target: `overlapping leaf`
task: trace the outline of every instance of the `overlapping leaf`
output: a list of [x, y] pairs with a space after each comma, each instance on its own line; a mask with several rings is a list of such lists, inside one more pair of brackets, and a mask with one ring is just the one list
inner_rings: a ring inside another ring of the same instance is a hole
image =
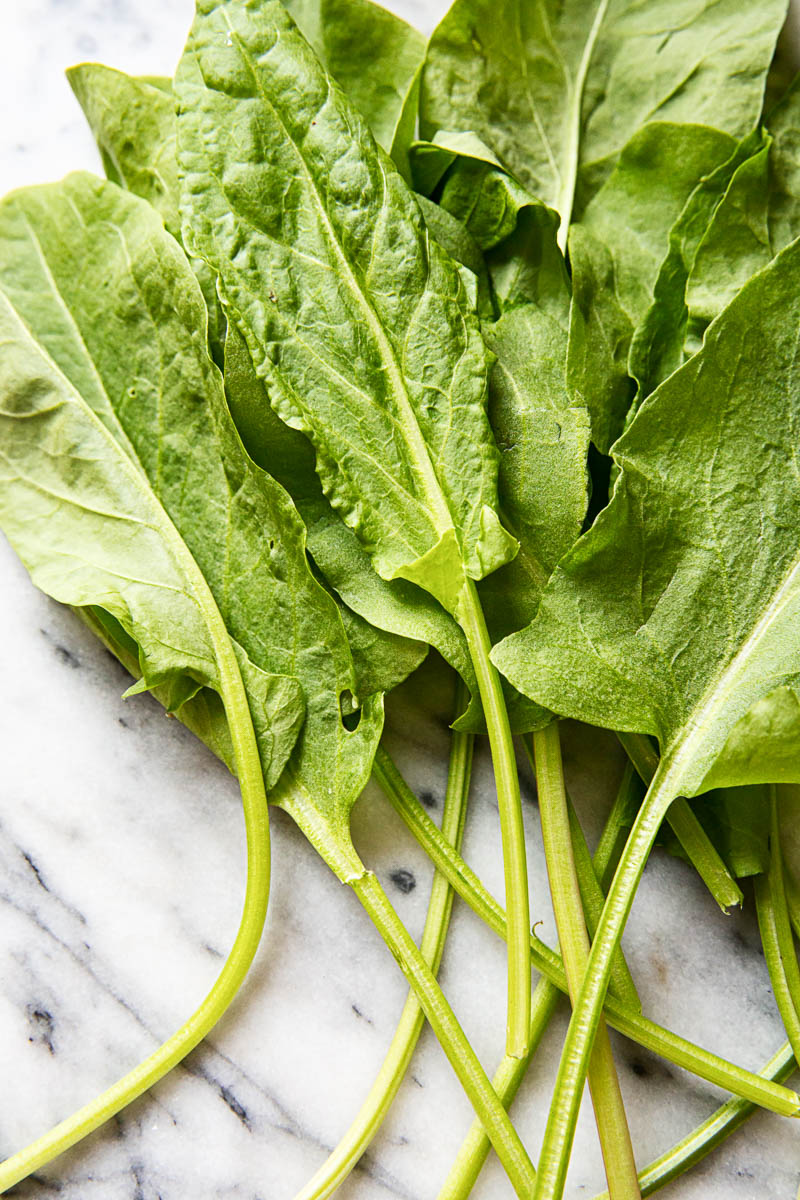
[[568, 225], [577, 193], [578, 212], [610, 171], [620, 151], [638, 129], [651, 120], [706, 124], [740, 138], [755, 126], [760, 112], [766, 74], [786, 11], [785, 0], [760, 0], [742, 7], [738, 0], [658, 0], [634, 6], [624, 0], [548, 0], [536, 4], [515, 0], [499, 5], [488, 0], [456, 0], [431, 37], [424, 70], [421, 98], [421, 135], [431, 141], [437, 130], [473, 130], [537, 198], [557, 210]]
[[800, 394], [796, 365], [800, 309], [796, 286], [800, 246], [795, 242], [744, 288], [707, 334], [704, 347], [650, 397], [614, 450], [622, 472], [611, 503], [556, 570], [534, 624], [495, 649], [494, 659], [515, 685], [554, 710], [602, 725], [656, 734], [680, 790], [696, 793], [736, 722], [763, 696], [797, 680], [800, 669], [800, 548], [796, 528], [800, 483], [796, 460]]
[[[290, 646], [273, 655], [271, 621], [287, 603], [278, 570], [252, 538], [256, 506], [270, 512], [261, 492], [236, 476], [221, 435], [214, 436], [213, 404], [222, 402], [221, 384], [204, 348], [205, 308], [188, 265], [149, 207], [88, 176], [76, 175], [62, 184], [13, 194], [0, 207], [0, 239], [3, 267], [0, 287], [3, 327], [3, 527], [38, 585], [61, 602], [106, 610], [135, 643], [143, 687], [159, 687], [169, 708], [178, 708], [203, 686], [219, 686], [208, 622], [222, 618], [237, 645], [267, 781], [275, 783], [295, 742], [304, 711]], [[204, 529], [219, 524], [218, 545], [209, 544]], [[197, 428], [210, 425], [209, 439], [196, 441]]]
[[[22, 192], [4, 203], [2, 225], [4, 294], [22, 321], [32, 329], [72, 395], [79, 397], [82, 420], [102, 425], [104, 440], [115, 450], [114, 469], [131, 474], [176, 527], [213, 594], [230, 635], [243, 647], [243, 672], [252, 704], [259, 678], [251, 685], [249, 671], [285, 674], [300, 681], [308, 715], [291, 763], [294, 776], [319, 790], [319, 806], [333, 824], [343, 823], [368, 774], [381, 723], [380, 703], [366, 697], [357, 731], [351, 733], [341, 724], [340, 697], [358, 693], [348, 647], [336, 605], [312, 578], [305, 557], [305, 529], [285, 491], [254, 465], [243, 450], [225, 404], [221, 378], [204, 349], [205, 311], [202, 297], [183, 254], [147, 204], [89, 176], [76, 175], [61, 185]], [[96, 595], [56, 597], [109, 610], [138, 643], [141, 630]], [[82, 473], [75, 476], [75, 488], [84, 488]], [[70, 473], [68, 454], [60, 469]]]
[[202, 2], [176, 82], [180, 102], [179, 153], [185, 176], [186, 235], [219, 274], [221, 287], [281, 419], [312, 437], [323, 489], [369, 550], [381, 576], [419, 583], [451, 611], [457, 608], [466, 577], [480, 578], [513, 556], [515, 546], [495, 515], [497, 458], [485, 414], [487, 355], [458, 269], [429, 237], [413, 197], [276, 0], [248, 6]]

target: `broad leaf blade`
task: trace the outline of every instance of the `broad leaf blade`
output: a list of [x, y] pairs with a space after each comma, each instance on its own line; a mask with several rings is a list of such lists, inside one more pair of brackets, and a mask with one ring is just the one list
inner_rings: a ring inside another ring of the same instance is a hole
[[608, 174], [624, 144], [647, 121], [695, 122], [714, 126], [738, 138], [754, 127], [760, 112], [766, 75], [786, 10], [785, 0], [763, 0], [743, 6], [739, 1], [654, 0], [633, 6], [625, 0], [546, 0], [538, 5], [516, 0], [498, 6], [490, 0], [457, 0], [431, 37], [424, 70], [421, 100], [421, 135], [430, 141], [437, 130], [473, 130], [536, 197], [559, 212], [568, 225], [577, 187], [579, 210]]
[[409, 92], [416, 89], [415, 81], [424, 58], [425, 40], [421, 34], [396, 15], [369, 0], [283, 0], [285, 6], [320, 60], [366, 119], [377, 142], [390, 154], [395, 148], [402, 160], [411, 139], [403, 134], [402, 122], [410, 123], [412, 137], [416, 116], [416, 101], [409, 106]]
[[697, 792], [735, 724], [761, 696], [796, 682], [800, 668], [800, 557], [796, 524], [800, 487], [794, 466], [800, 397], [796, 360], [800, 307], [796, 282], [800, 265], [800, 244], [794, 243], [747, 285], [707, 334], [704, 348], [649, 397], [614, 451], [622, 471], [611, 504], [557, 568], [534, 624], [494, 650], [495, 661], [517, 687], [556, 711], [602, 725], [654, 734], [670, 767], [671, 787], [690, 795]]
[[428, 236], [416, 203], [355, 112], [320, 66], [277, 0], [245, 6], [202, 2], [176, 81], [180, 99], [179, 140], [192, 247], [211, 262], [279, 416], [312, 437], [324, 491], [369, 549], [380, 575], [420, 583], [452, 611], [458, 604], [465, 576], [480, 578], [512, 557], [514, 546], [495, 513], [497, 458], [485, 416], [486, 353], [457, 268]]
[[[4, 203], [0, 227], [6, 264], [3, 286], [15, 305], [100, 420], [149, 495], [155, 497], [178, 529], [215, 597], [228, 631], [244, 651], [240, 657], [259, 729], [258, 700], [264, 672], [296, 676], [302, 685], [312, 729], [328, 778], [327, 796], [333, 807], [339, 802], [338, 773], [347, 785], [370, 758], [380, 706], [370, 701], [359, 733], [348, 733], [340, 722], [339, 695], [357, 691], [348, 647], [336, 605], [313, 579], [306, 560], [304, 527], [285, 491], [247, 458], [226, 409], [221, 377], [204, 350], [205, 317], [202, 297], [182, 252], [148, 205], [113, 186], [79, 174], [59, 185], [22, 192]], [[96, 596], [87, 601], [108, 609]]]

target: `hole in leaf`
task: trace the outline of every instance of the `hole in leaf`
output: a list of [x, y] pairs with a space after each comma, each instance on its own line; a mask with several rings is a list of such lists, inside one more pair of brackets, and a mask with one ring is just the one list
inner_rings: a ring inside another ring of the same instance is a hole
[[349, 732], [354, 732], [358, 727], [361, 717], [361, 710], [353, 694], [349, 689], [345, 689], [340, 695], [340, 710], [342, 723]]

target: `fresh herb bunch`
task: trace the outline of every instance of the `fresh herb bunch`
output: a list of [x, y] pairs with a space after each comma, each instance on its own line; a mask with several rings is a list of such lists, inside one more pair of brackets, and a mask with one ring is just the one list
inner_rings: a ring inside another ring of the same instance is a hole
[[[800, 94], [776, 48], [786, 0], [705, 4], [457, 0], [429, 40], [367, 0], [201, 0], [175, 79], [133, 78], [94, 63], [73, 68], [69, 78], [97, 139], [108, 179], [83, 174], [11, 194], [0, 206], [0, 521], [37, 586], [76, 611], [135, 678], [229, 765], [241, 784], [248, 844], [247, 891], [238, 938], [208, 999], [173, 1037], [118, 1084], [0, 1166], [4, 1191], [119, 1112], [194, 1048], [232, 1000], [252, 961], [266, 916], [269, 885], [268, 801], [284, 809], [369, 915], [412, 987], [384, 1066], [355, 1123], [297, 1200], [330, 1196], [363, 1154], [395, 1095], [427, 1018], [477, 1116], [440, 1196], [468, 1196], [493, 1145], [518, 1196], [554, 1200], [563, 1194], [579, 1102], [588, 1079], [611, 1198], [647, 1195], [696, 1163], [758, 1107], [797, 1117], [800, 1098], [783, 1084], [800, 1057], [800, 981], [792, 930], [800, 927], [800, 891], [785, 857], [800, 777], [800, 510], [798, 337], [800, 333]], [[789, 1043], [756, 1075], [646, 1019], [619, 939], [655, 838], [690, 860], [723, 910], [744, 900], [737, 880], [752, 875], [766, 961]], [[458, 678], [447, 796], [441, 830], [426, 815], [382, 745], [383, 695], [415, 671], [432, 646]], [[715, 1115], [653, 1164], [636, 1164], [606, 1024], [733, 1095]], [[506, 1052], [491, 1082], [436, 980], [455, 891], [508, 943]], [[372, 774], [437, 868], [422, 945], [417, 947], [350, 839], [350, 811]], [[630, 763], [593, 856], [564, 787], [558, 719], [565, 716], [616, 731]], [[505, 913], [459, 855], [475, 738], [486, 734], [494, 763], [505, 874]], [[524, 1147], [507, 1111], [563, 991], [574, 1007], [541, 1148]], [[532, 935], [515, 734], [533, 760], [560, 956]]]

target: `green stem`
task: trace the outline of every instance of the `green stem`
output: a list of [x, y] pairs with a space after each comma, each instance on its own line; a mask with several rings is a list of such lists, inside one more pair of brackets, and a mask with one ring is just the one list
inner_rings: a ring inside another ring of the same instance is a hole
[[418, 996], [424, 1013], [483, 1125], [518, 1196], [531, 1196], [536, 1172], [520, 1139], [478, 1059], [420, 951], [398, 917], [374, 874], [366, 872], [350, 884]]
[[[605, 901], [605, 894], [598, 878], [598, 867], [593, 861], [581, 826], [568, 795], [567, 796], [572, 851], [585, 920], [589, 935], [593, 938]], [[637, 1011], [641, 1011], [641, 1002], [621, 948], [619, 946], [613, 960], [609, 991], [625, 1004]], [[616, 837], [613, 832], [610, 838], [603, 837], [595, 857], [603, 870], [607, 870], [610, 860], [615, 866], [618, 858]], [[523, 744], [534, 772], [536, 771], [532, 739], [523, 738]], [[619, 809], [616, 802], [603, 833], [619, 818]], [[624, 832], [627, 837], [629, 823]]]
[[[541, 979], [533, 993], [528, 1055], [523, 1059], [504, 1055], [493, 1079], [493, 1085], [505, 1109], [509, 1108], [514, 1099], [552, 1017], [561, 994], [556, 986], [546, 979]], [[490, 1151], [491, 1144], [480, 1121], [474, 1120], [466, 1137], [439, 1193], [438, 1200], [466, 1200], [475, 1185]]]
[[[324, 1200], [341, 1185], [356, 1165], [382, 1124], [407, 1070], [424, 1024], [424, 1014], [415, 993], [411, 990], [405, 1003], [400, 1020], [383, 1064], [361, 1108], [345, 1134], [327, 1160], [296, 1196], [294, 1200]], [[463, 834], [472, 763], [474, 735], [454, 732], [452, 736], [448, 778], [441, 828], [443, 836], [456, 847], [460, 846]], [[453, 901], [453, 891], [443, 876], [437, 871], [433, 879], [425, 925], [419, 951], [435, 975], [438, 971], [444, 947]], [[460, 682], [457, 690], [456, 713], [462, 712], [466, 701], [466, 689]]]
[[756, 878], [754, 885], [758, 920], [766, 962], [778, 1009], [796, 1059], [800, 1064], [800, 975], [786, 898], [778, 814], [778, 788], [774, 785], [770, 788], [771, 802], [770, 831], [770, 861], [767, 873]]
[[270, 853], [268, 811], [259, 754], [246, 695], [235, 655], [226, 633], [216, 627], [222, 622], [209, 596], [207, 603], [212, 617], [208, 623], [214, 639], [220, 675], [220, 688], [230, 728], [243, 805], [247, 844], [247, 882], [242, 916], [234, 944], [215, 983], [198, 1009], [161, 1047], [100, 1095], [38, 1139], [0, 1164], [0, 1193], [5, 1191], [68, 1149], [110, 1119], [167, 1074], [207, 1035], [233, 1000], [249, 968], [258, 946], [266, 917], [270, 877]]
[[[571, 999], [577, 995], [586, 969], [590, 947], [575, 864], [564, 780], [558, 724], [554, 721], [532, 735], [543, 842], [555, 918]], [[600, 1016], [588, 1067], [588, 1080], [611, 1199], [640, 1198], [634, 1155], [618, 1077], [606, 1024]]]
[[503, 853], [506, 904], [508, 915], [508, 992], [506, 1053], [512, 1057], [525, 1057], [527, 1050], [531, 1008], [531, 975], [528, 945], [530, 926], [527, 861], [520, 793], [513, 742], [499, 676], [490, 659], [491, 644], [474, 582], [470, 580], [465, 584], [459, 618], [475, 669], [489, 737], [496, 783]]
[[[732, 907], [742, 905], [743, 893], [731, 875], [688, 802], [685, 798], [677, 798], [672, 803], [667, 814], [667, 822], [687, 856], [721, 909], [725, 912]], [[618, 738], [643, 781], [649, 786], [658, 767], [659, 757], [655, 748], [647, 737], [641, 734], [618, 733]]]
[[[603, 895], [603, 902], [629, 833], [644, 794], [640, 778], [632, 764], [628, 758], [624, 765], [623, 773], [613, 805], [597, 846], [594, 857], [595, 868], [599, 887]], [[590, 930], [593, 937], [594, 930]], [[599, 862], [603, 864], [601, 869]]]
[[[529, 1055], [523, 1060], [504, 1058], [493, 1080], [493, 1084], [505, 1107], [510, 1107], [554, 1011], [560, 995], [559, 988], [548, 978], [541, 978], [533, 994]], [[577, 819], [570, 825], [575, 848], [582, 845], [598, 890], [604, 900], [598, 880], [615, 866], [620, 850], [617, 834], [620, 824], [620, 817], [626, 815], [631, 794], [638, 808], [638, 781], [631, 790], [631, 778], [634, 774], [632, 766], [629, 773], [625, 770], [618, 794], [594, 856], [590, 859], [583, 832]], [[438, 1200], [466, 1200], [475, 1184], [490, 1150], [490, 1144], [480, 1123], [475, 1120], [449, 1172]], [[640, 1007], [634, 988], [633, 1009], [638, 1012]], [[576, 865], [580, 873], [581, 856], [576, 853]], [[531, 748], [525, 739], [525, 749], [531, 756]]]
[[[605, 1016], [611, 1026], [643, 1047], [700, 1077], [779, 1115], [800, 1116], [800, 1098], [795, 1092], [764, 1080], [759, 1076], [699, 1047], [686, 1039], [660, 1026], [628, 1008], [609, 995], [605, 1002]], [[505, 913], [461, 856], [448, 844], [392, 764], [388, 762], [380, 782], [387, 797], [414, 836], [457, 893], [501, 938], [506, 934]], [[568, 989], [560, 957], [532, 934], [530, 938], [530, 954], [533, 968], [566, 994]]]
[[[638, 1176], [642, 1195], [647, 1196], [673, 1181], [699, 1162], [746, 1121], [757, 1109], [751, 1102], [732, 1096], [709, 1117], [684, 1138], [644, 1168]], [[790, 1076], [796, 1064], [790, 1043], [786, 1043], [769, 1061], [759, 1073], [761, 1077], [776, 1082], [782, 1081]], [[608, 1192], [602, 1192], [593, 1200], [609, 1200]]]

